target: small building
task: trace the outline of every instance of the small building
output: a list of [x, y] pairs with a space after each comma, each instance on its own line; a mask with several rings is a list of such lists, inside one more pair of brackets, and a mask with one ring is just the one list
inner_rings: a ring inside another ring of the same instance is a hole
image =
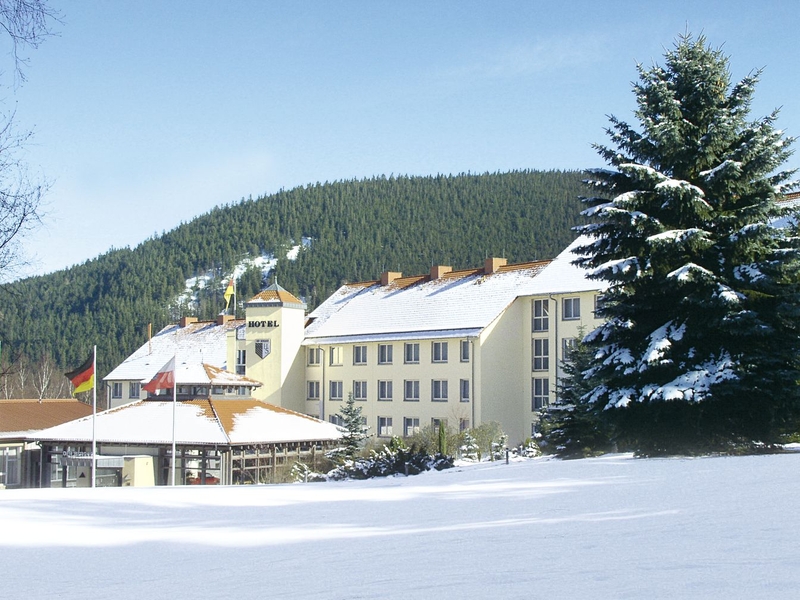
[[284, 480], [295, 461], [317, 467], [326, 450], [336, 447], [341, 436], [339, 429], [331, 424], [247, 397], [259, 383], [208, 365], [198, 366], [185, 365], [176, 369], [177, 401], [173, 402], [171, 391], [110, 409], [98, 414], [94, 420], [89, 416], [47, 429], [37, 434], [50, 475], [42, 481], [43, 487], [90, 486], [93, 428], [97, 451], [97, 482], [103, 486], [163, 485], [171, 482], [172, 444], [174, 439], [176, 450], [176, 484], [229, 484], [272, 483]]
[[92, 407], [84, 403], [71, 399], [0, 399], [0, 487], [12, 488], [21, 487], [39, 487], [43, 472], [40, 448], [36, 442], [38, 431], [92, 414]]

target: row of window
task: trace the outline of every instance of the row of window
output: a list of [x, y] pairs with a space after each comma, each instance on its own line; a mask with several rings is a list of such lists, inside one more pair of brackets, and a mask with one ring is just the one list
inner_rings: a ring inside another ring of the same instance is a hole
[[[249, 395], [248, 389], [244, 386], [212, 386], [212, 395], [235, 395], [244, 396]], [[207, 386], [197, 386], [193, 387], [187, 386], [178, 386], [177, 394], [184, 395], [189, 395], [206, 396], [208, 391]], [[123, 382], [112, 382], [111, 387], [111, 398], [120, 400], [123, 396]], [[129, 399], [139, 399], [141, 394], [141, 384], [138, 382], [129, 382]]]
[[[431, 380], [431, 392], [430, 399], [434, 402], [447, 402], [449, 398], [449, 380]], [[405, 380], [403, 384], [402, 397], [404, 401], [416, 402], [420, 401], [420, 380]], [[377, 401], [394, 401], [394, 385], [392, 380], [378, 380], [377, 385]], [[368, 400], [368, 381], [353, 381], [352, 392], [355, 401], [364, 401]], [[344, 399], [344, 393], [343, 381], [329, 381], [329, 401], [340, 401]], [[462, 378], [459, 382], [458, 397], [461, 402], [470, 402], [470, 380]], [[307, 400], [320, 400], [320, 381], [307, 381]]]
[[[549, 323], [550, 301], [547, 299], [533, 301], [532, 327], [532, 331], [537, 332], [549, 331]], [[581, 316], [580, 297], [562, 298], [562, 320], [579, 320]], [[595, 305], [594, 310], [597, 311], [597, 295], [594, 299]]]
[[[393, 417], [377, 416], [377, 435], [380, 437], [390, 437], [395, 434], [393, 428]], [[403, 437], [409, 437], [420, 431], [420, 419], [417, 417], [403, 417]], [[447, 428], [447, 419], [441, 418], [431, 418], [431, 428], [437, 431], [440, 426]], [[470, 420], [462, 417], [459, 421], [459, 431], [462, 432], [470, 428]], [[330, 415], [330, 422], [336, 425], [340, 426], [344, 425], [342, 417], [338, 414]], [[366, 417], [363, 424], [367, 424]]]
[[[433, 363], [447, 363], [449, 359], [449, 341], [433, 341], [431, 345], [431, 359]], [[420, 342], [410, 342], [403, 345], [403, 364], [420, 364]], [[394, 344], [378, 344], [377, 351], [377, 365], [391, 365], [394, 361]], [[353, 345], [352, 350], [352, 365], [368, 365], [368, 345]], [[329, 350], [328, 365], [333, 366], [340, 366], [344, 364], [344, 346], [332, 346]], [[308, 366], [314, 366], [321, 365], [323, 361], [323, 348], [308, 348]], [[461, 340], [459, 344], [459, 358], [461, 362], [470, 362], [470, 340]]]

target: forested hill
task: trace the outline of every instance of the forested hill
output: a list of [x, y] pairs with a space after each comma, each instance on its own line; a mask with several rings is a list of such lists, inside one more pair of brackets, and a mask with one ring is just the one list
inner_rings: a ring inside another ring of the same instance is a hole
[[[517, 171], [494, 174], [416, 177], [385, 177], [309, 185], [218, 208], [134, 248], [116, 249], [80, 265], [47, 275], [25, 279], [6, 286], [0, 318], [4, 363], [18, 353], [35, 362], [49, 356], [58, 368], [75, 367], [83, 361], [94, 343], [98, 346], [98, 370], [101, 377], [147, 339], [147, 324], [152, 323], [154, 332], [189, 309], [175, 303], [188, 278], [210, 271], [216, 275], [194, 312], [207, 319], [221, 312], [225, 276], [245, 257], [271, 253], [280, 258], [276, 268], [279, 284], [306, 300], [312, 309], [345, 281], [376, 279], [384, 269], [413, 274], [427, 272], [431, 264], [446, 264], [457, 268], [478, 267], [486, 256], [502, 256], [513, 262], [554, 257], [574, 236], [570, 229], [579, 220], [580, 172]], [[249, 270], [239, 280], [240, 301], [256, 294], [262, 284], [260, 270]], [[312, 239], [295, 260], [286, 260], [286, 250], [304, 238]]]

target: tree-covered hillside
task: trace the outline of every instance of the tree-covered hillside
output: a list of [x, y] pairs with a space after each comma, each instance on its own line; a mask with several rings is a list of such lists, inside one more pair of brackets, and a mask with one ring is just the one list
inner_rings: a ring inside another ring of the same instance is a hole
[[[376, 279], [384, 269], [412, 274], [427, 272], [431, 264], [447, 264], [457, 268], [478, 267], [486, 256], [505, 256], [512, 262], [553, 257], [575, 236], [570, 229], [579, 221], [580, 172], [517, 171], [493, 174], [423, 177], [386, 177], [310, 185], [217, 208], [162, 235], [146, 241], [135, 248], [114, 249], [97, 258], [59, 272], [21, 280], [5, 287], [0, 323], [4, 365], [14, 356], [24, 356], [36, 363], [48, 357], [59, 367], [73, 367], [83, 361], [94, 343], [98, 346], [98, 370], [101, 377], [147, 339], [147, 323], [152, 323], [154, 332], [179, 316], [175, 301], [189, 277], [211, 271], [216, 277], [194, 311], [202, 318], [211, 318], [223, 309], [224, 278], [243, 257], [271, 253], [280, 258], [275, 270], [281, 286], [306, 299], [312, 309], [345, 281]], [[240, 301], [256, 293], [262, 283], [260, 271], [246, 271], [239, 281]], [[286, 250], [306, 236], [312, 240], [294, 261], [285, 258]]]

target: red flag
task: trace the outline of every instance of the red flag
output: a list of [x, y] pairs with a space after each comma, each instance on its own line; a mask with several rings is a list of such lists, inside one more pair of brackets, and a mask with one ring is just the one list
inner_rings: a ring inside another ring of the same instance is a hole
[[159, 370], [151, 381], [142, 387], [142, 389], [154, 395], [158, 389], [172, 389], [175, 385], [175, 357], [174, 357]]

